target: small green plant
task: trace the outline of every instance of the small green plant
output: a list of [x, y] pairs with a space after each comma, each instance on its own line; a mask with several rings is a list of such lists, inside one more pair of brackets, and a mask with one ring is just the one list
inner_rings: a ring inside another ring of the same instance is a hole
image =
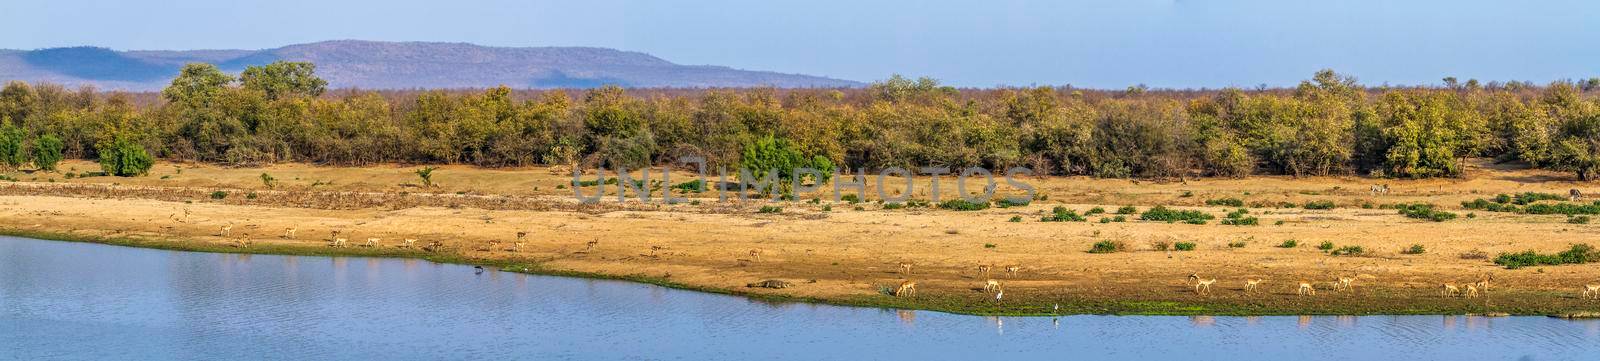
[[1326, 251], [1334, 249], [1335, 245], [1330, 241], [1325, 241], [1323, 242], [1317, 246], [1317, 249], [1321, 250]]
[[1359, 246], [1344, 246], [1331, 252], [1331, 255], [1337, 256], [1344, 255], [1360, 255], [1364, 253], [1364, 249]]
[[1119, 241], [1108, 240], [1104, 240], [1095, 243], [1088, 252], [1099, 254], [1120, 252], [1126, 248], [1125, 244]]
[[1298, 247], [1298, 241], [1293, 239], [1289, 239], [1284, 241], [1277, 246], [1280, 248], [1294, 248]]
[[1023, 218], [1019, 215], [1014, 215], [1007, 221], [1014, 223], [1022, 222]]
[[1108, 217], [1101, 217], [1103, 218], [1099, 218], [1098, 222], [1103, 224], [1107, 224], [1112, 222], [1112, 218]]
[[216, 200], [220, 200], [225, 199], [228, 195], [228, 193], [224, 191], [218, 190], [210, 194], [210, 198]]
[[1192, 251], [1196, 248], [1196, 244], [1192, 242], [1176, 242], [1173, 246], [1175, 250], [1180, 251]]
[[1086, 218], [1077, 214], [1075, 210], [1068, 209], [1062, 206], [1057, 206], [1052, 209], [1052, 214], [1047, 216], [1042, 217], [1041, 221], [1046, 222], [1082, 222], [1086, 220]]
[[1418, 204], [1402, 204], [1397, 206], [1398, 212], [1403, 215], [1410, 218], [1421, 219], [1437, 222], [1441, 222], [1451, 220], [1457, 218], [1457, 214], [1450, 212], [1436, 210], [1432, 204], [1416, 203]]
[[679, 183], [672, 186], [671, 188], [686, 193], [701, 193], [706, 191], [706, 183], [702, 180], [697, 179], [691, 181]]
[[850, 204], [857, 204], [861, 202], [860, 197], [856, 194], [845, 194], [840, 197], [841, 201], [847, 202]]
[[1122, 215], [1118, 215], [1114, 217], [1112, 217], [1112, 221], [1115, 222], [1126, 222], [1126, 216]]
[[993, 243], [985, 243], [984, 248], [990, 248], [990, 249], [998, 247]]
[[970, 202], [964, 199], [957, 198], [940, 203], [939, 208], [957, 211], [974, 211], [986, 209], [989, 207], [989, 203], [985, 202]]
[[253, 200], [257, 199], [258, 197], [257, 193], [253, 192], [251, 192], [246, 194], [246, 199]]
[[1240, 207], [1244, 206], [1244, 202], [1240, 199], [1236, 198], [1222, 198], [1220, 199], [1210, 199], [1205, 201], [1205, 204], [1211, 206], [1221, 206]]
[[1231, 248], [1244, 248], [1247, 244], [1247, 242], [1243, 241], [1234, 241], [1227, 244]]
[[1323, 210], [1336, 208], [1334, 202], [1327, 200], [1322, 200], [1320, 201], [1316, 201], [1308, 202], [1304, 204], [1304, 208], [1306, 209]]
[[1426, 248], [1420, 244], [1413, 244], [1408, 248], [1401, 251], [1402, 254], [1412, 254], [1410, 255], [1422, 254], [1426, 252]]
[[426, 166], [413, 172], [421, 179], [422, 184], [424, 188], [429, 188], [433, 187], [433, 182], [432, 177], [435, 170], [437, 170], [437, 167], [430, 166]]
[[1274, 225], [1279, 226], [1281, 226], [1285, 224], [1285, 221], [1283, 220], [1278, 220], [1274, 222]]
[[832, 210], [831, 204], [826, 204], [828, 205], [823, 205], [822, 210], [822, 211], [827, 212], [831, 212]]
[[782, 211], [781, 207], [773, 206], [767, 205], [769, 206], [763, 206], [758, 209], [757, 213], [772, 214], [779, 213]]
[[1129, 206], [1123, 206], [1117, 209], [1116, 214], [1123, 215], [1129, 215], [1138, 213], [1137, 208], [1131, 205]]
[[264, 186], [270, 189], [276, 187], [277, 183], [276, 179], [268, 173], [263, 173], [259, 176]]
[[1105, 213], [1107, 211], [1103, 208], [1098, 206], [1092, 208], [1085, 213], [1085, 215], [1096, 215]]
[[1023, 199], [1014, 201], [1010, 198], [1002, 198], [994, 203], [999, 208], [1008, 208], [1013, 207], [1026, 206], [1030, 204], [1031, 200], [1027, 199]]
[[1146, 211], [1141, 215], [1141, 219], [1149, 221], [1162, 221], [1172, 223], [1180, 221], [1191, 224], [1204, 224], [1207, 220], [1214, 219], [1215, 216], [1199, 211], [1191, 210], [1182, 210], [1184, 211], [1170, 209], [1163, 206], [1156, 206]]

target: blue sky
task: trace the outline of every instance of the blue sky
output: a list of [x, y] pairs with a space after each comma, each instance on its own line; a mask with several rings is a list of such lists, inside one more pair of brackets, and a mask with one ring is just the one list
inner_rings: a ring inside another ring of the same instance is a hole
[[1186, 0], [1070, 1], [656, 1], [588, 0], [584, 1], [252, 0], [76, 1], [72, 0], [0, 2], [0, 48], [22, 49], [82, 45], [127, 49], [265, 48], [331, 39], [454, 41], [500, 46], [598, 46], [645, 52], [682, 64], [705, 64], [820, 75], [867, 81], [897, 73], [938, 78], [953, 86], [1047, 85], [1117, 88], [1140, 83], [1156, 87], [1198, 87], [1290, 85], [1324, 67], [1355, 75], [1366, 85], [1436, 83], [1443, 77], [1544, 81], [1600, 76], [1600, 1], [1208, 1]]

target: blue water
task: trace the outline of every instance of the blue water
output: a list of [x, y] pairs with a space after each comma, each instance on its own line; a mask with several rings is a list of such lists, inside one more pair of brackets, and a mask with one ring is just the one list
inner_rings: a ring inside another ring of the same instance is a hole
[[445, 265], [415, 260], [206, 254], [0, 237], [0, 359], [53, 360], [149, 359], [154, 360], [276, 359], [287, 360], [478, 360], [501, 359], [562, 360], [942, 359], [1223, 360], [1600, 360], [1600, 322], [1530, 317], [1488, 318], [1449, 316], [1265, 317], [1076, 316], [1058, 318], [994, 318], [925, 312], [788, 303], [779, 304], [623, 282], [486, 272], [478, 276], [470, 266]]

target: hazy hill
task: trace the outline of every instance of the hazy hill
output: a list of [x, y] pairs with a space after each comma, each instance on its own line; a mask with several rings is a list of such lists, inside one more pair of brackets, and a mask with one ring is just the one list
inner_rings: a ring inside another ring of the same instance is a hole
[[611, 84], [633, 87], [845, 87], [860, 86], [858, 82], [814, 76], [733, 69], [728, 67], [679, 65], [644, 53], [585, 47], [491, 47], [460, 43], [350, 41], [329, 41], [261, 50], [118, 51], [93, 47], [77, 47], [31, 50], [0, 50], [0, 80], [49, 81], [73, 86], [89, 84], [106, 89], [157, 90], [165, 86], [183, 64], [191, 62], [208, 62], [234, 73], [248, 66], [283, 60], [315, 62], [319, 75], [329, 81], [331, 87], [353, 87], [374, 89], [486, 87], [504, 85], [521, 88], [588, 87]]

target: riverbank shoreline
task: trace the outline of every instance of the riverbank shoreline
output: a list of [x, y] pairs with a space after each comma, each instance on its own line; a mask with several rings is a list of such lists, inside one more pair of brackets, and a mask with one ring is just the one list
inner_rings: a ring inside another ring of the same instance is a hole
[[[417, 259], [436, 263], [492, 267], [495, 271], [547, 276], [623, 281], [689, 291], [735, 296], [763, 302], [824, 304], [838, 306], [928, 311], [977, 316], [1042, 317], [1084, 315], [1139, 316], [1347, 316], [1426, 315], [1505, 317], [1514, 316], [1545, 316], [1563, 318], [1600, 318], [1600, 314], [1590, 311], [1512, 313], [1492, 309], [1455, 312], [1434, 312], [1314, 313], [1287, 311], [1258, 312], [1243, 308], [1233, 310], [1210, 308], [1203, 310], [1188, 305], [1128, 301], [1131, 307], [1120, 310], [1099, 305], [1078, 304], [1052, 305], [1019, 303], [1002, 305], [960, 305], [936, 298], [919, 300], [892, 298], [882, 300], [860, 299], [833, 299], [741, 292], [736, 289], [711, 288], [674, 282], [663, 278], [643, 275], [623, 275], [548, 269], [531, 260], [500, 260], [464, 257], [458, 254], [354, 248], [338, 248], [292, 245], [238, 247], [179, 240], [158, 240], [128, 237], [102, 237], [0, 228], [0, 235], [49, 241], [87, 243], [113, 246], [183, 252], [293, 256]], [[1061, 306], [1058, 312], [1039, 312], [1053, 307]], [[1109, 312], [1083, 312], [1097, 307]]]
[[[1476, 170], [1471, 179], [1394, 181], [1391, 195], [1365, 193], [1360, 179], [1259, 177], [1158, 183], [1082, 178], [1037, 178], [1041, 198], [1028, 204], [964, 211], [860, 201], [824, 202], [824, 194], [807, 194], [788, 202], [719, 202], [713, 196], [686, 194], [693, 202], [673, 205], [631, 202], [583, 205], [571, 200], [570, 175], [538, 168], [514, 170], [443, 167], [433, 188], [416, 188], [408, 168], [392, 166], [330, 167], [290, 164], [245, 169], [186, 163], [147, 177], [42, 178], [0, 183], [0, 230], [9, 235], [186, 251], [296, 255], [398, 257], [500, 268], [526, 273], [620, 280], [776, 302], [804, 302], [984, 315], [1349, 315], [1486, 314], [1545, 315], [1600, 311], [1600, 302], [1580, 299], [1580, 286], [1600, 280], [1600, 268], [1574, 264], [1507, 270], [1491, 262], [1495, 254], [1529, 251], [1554, 254], [1578, 243], [1592, 243], [1596, 225], [1572, 224], [1557, 216], [1465, 210], [1448, 206], [1501, 193], [1558, 192], [1570, 184], [1531, 181], [1549, 175], [1538, 171]], [[1253, 225], [1193, 224], [1140, 220], [1140, 213], [1157, 206], [1221, 216], [1245, 209]], [[1372, 205], [1429, 202], [1464, 216], [1443, 223], [1412, 219]], [[1461, 285], [1492, 277], [1494, 287], [1474, 298], [1440, 294], [1441, 283]], [[919, 283], [915, 297], [894, 297], [889, 292], [905, 280]], [[1218, 281], [1204, 294], [1195, 291], [1189, 274]], [[1075, 211], [1084, 221], [1049, 220], [1056, 210]], [[767, 280], [783, 280], [793, 286], [780, 289], [746, 287]], [[991, 279], [1005, 288], [1003, 300], [983, 287]], [[1337, 278], [1353, 278], [1354, 291], [1336, 291]], [[1296, 295], [1299, 282], [1312, 283], [1317, 296]], [[435, 253], [403, 246], [406, 239], [416, 240], [412, 247], [438, 243]], [[1315, 201], [1334, 204], [1326, 209], [1287, 206]], [[1113, 253], [1089, 252], [1107, 241], [1118, 246]], [[346, 238], [350, 247], [330, 247], [333, 238]], [[262, 173], [281, 180], [271, 186], [261, 184]], [[1362, 248], [1360, 255], [1331, 252], [1343, 248]], [[1249, 279], [1264, 280], [1253, 290], [1244, 290]], [[70, 161], [67, 169], [94, 165]], [[1208, 205], [1219, 200], [1245, 205]]]

